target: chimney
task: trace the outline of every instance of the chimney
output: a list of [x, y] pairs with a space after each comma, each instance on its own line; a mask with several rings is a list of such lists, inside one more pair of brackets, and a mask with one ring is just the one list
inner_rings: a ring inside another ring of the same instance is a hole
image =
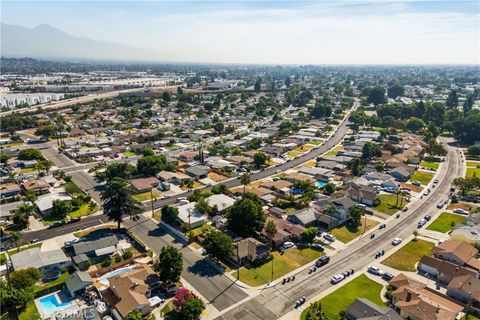
[[412, 298], [412, 294], [410, 290], [407, 291], [406, 302], [409, 302], [411, 299]]

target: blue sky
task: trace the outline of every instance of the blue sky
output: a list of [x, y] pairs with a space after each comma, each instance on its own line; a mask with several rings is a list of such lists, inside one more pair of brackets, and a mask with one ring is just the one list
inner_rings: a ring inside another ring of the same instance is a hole
[[73, 35], [149, 49], [158, 53], [158, 60], [200, 62], [312, 64], [394, 64], [479, 63], [480, 51], [480, 1], [318, 1], [303, 2], [295, 1], [148, 1], [144, 2], [114, 1], [54, 1], [50, 2], [1, 1], [1, 19], [3, 23], [16, 24], [32, 28], [40, 24], [49, 24]]

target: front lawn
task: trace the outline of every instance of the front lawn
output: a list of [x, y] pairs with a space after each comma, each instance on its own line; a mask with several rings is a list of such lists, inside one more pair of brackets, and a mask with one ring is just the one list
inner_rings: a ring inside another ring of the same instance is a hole
[[1, 265], [5, 264], [7, 260], [6, 255], [3, 251], [1, 254], [0, 252], [0, 265]]
[[128, 157], [136, 156], [136, 153], [132, 151], [126, 151], [122, 153], [123, 156]]
[[423, 185], [428, 185], [429, 181], [430, 182], [434, 175], [433, 173], [417, 170], [416, 170], [410, 179], [410, 181], [418, 181]]
[[56, 222], [63, 221], [67, 221], [67, 219], [66, 217], [62, 218], [59, 218], [53, 215], [47, 215], [42, 218], [42, 223], [47, 226], [52, 224]]
[[474, 177], [472, 176], [480, 177], [480, 168], [467, 168], [466, 177]]
[[335, 156], [339, 151], [343, 150], [343, 145], [337, 145], [337, 146], [332, 149], [331, 149], [322, 156]]
[[[364, 233], [364, 229], [365, 229], [363, 225], [365, 220], [363, 217], [361, 220], [362, 225], [361, 225], [355, 230], [353, 229], [351, 225], [346, 225], [342, 227], [331, 230], [331, 232], [337, 239], [338, 240], [344, 243], [347, 243], [356, 238]], [[371, 220], [367, 218], [366, 228], [365, 232], [371, 229], [376, 226], [378, 222], [374, 220]]]
[[[149, 191], [142, 193], [133, 195], [132, 198], [137, 201], [140, 202], [141, 202], [153, 199], [152, 198], [152, 192], [150, 191]], [[153, 190], [153, 195], [154, 199], [158, 199], [160, 196], [161, 195], [154, 191]]]
[[[273, 252], [273, 278], [275, 279], [279, 278], [304, 265], [312, 261], [317, 259], [325, 253], [308, 248], [302, 249], [292, 248], [285, 251], [283, 255], [278, 252]], [[272, 274], [272, 262], [270, 261], [256, 268], [250, 268], [242, 267], [240, 270], [240, 281], [241, 281], [251, 286], [259, 286], [268, 282], [270, 282]], [[231, 274], [236, 277], [236, 270]]]
[[471, 167], [475, 168], [479, 166], [480, 166], [480, 162], [478, 161], [467, 161], [466, 164], [467, 167]]
[[383, 194], [379, 196], [379, 204], [373, 208], [378, 211], [386, 214], [391, 215], [395, 213], [399, 210], [403, 208], [408, 202], [406, 199], [403, 199], [403, 203], [401, 203], [401, 200], [399, 196], [398, 201], [398, 206], [397, 203], [397, 197], [396, 195], [388, 194]]
[[464, 223], [467, 219], [463, 216], [460, 216], [460, 215], [443, 212], [440, 216], [427, 227], [427, 229], [444, 233], [454, 229], [455, 225]]
[[416, 241], [412, 240], [381, 263], [385, 265], [396, 269], [402, 271], [409, 271], [413, 272], [416, 271], [415, 266], [422, 256], [431, 254], [432, 250], [434, 246], [434, 243], [428, 241], [417, 239]]
[[[325, 313], [329, 320], [335, 320], [340, 319], [340, 312], [347, 309], [352, 302], [358, 298], [365, 298], [380, 306], [385, 306], [381, 298], [381, 292], [383, 285], [368, 278], [366, 275], [362, 274], [339, 288], [333, 292], [321, 299], [322, 311]], [[302, 312], [301, 319], [305, 319], [307, 309]]]
[[80, 206], [80, 208], [76, 210], [69, 213], [68, 214], [69, 217], [71, 218], [75, 218], [89, 215], [90, 213], [89, 204], [84, 204]]
[[71, 195], [78, 194], [82, 194], [83, 192], [74, 182], [70, 181], [63, 186], [65, 190], [65, 192]]
[[439, 167], [440, 164], [437, 162], [433, 162], [421, 161], [420, 166], [426, 168], [431, 169], [436, 171]]

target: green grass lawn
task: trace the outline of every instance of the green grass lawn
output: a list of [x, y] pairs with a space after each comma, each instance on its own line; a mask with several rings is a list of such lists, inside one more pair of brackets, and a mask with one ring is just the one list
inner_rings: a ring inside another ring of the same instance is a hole
[[403, 203], [401, 203], [401, 199], [399, 197], [397, 206], [397, 196], [392, 194], [383, 194], [379, 196], [380, 203], [379, 203], [374, 209], [380, 212], [390, 215], [392, 215], [405, 206], [408, 202], [406, 199], [403, 199]]
[[[362, 274], [339, 288], [333, 292], [321, 299], [322, 311], [325, 313], [329, 320], [336, 320], [341, 318], [339, 314], [342, 310], [346, 310], [353, 301], [358, 298], [366, 298], [372, 302], [380, 306], [385, 306], [381, 299], [382, 284], [376, 282], [368, 278], [366, 275]], [[301, 320], [305, 319], [306, 309], [302, 313]]]
[[27, 305], [25, 309], [20, 312], [20, 310], [18, 316], [19, 316], [19, 320], [34, 320], [41, 319], [39, 314], [37, 310], [35, 305], [34, 300], [31, 300]]
[[383, 264], [401, 271], [415, 271], [415, 264], [419, 261], [422, 256], [430, 254], [434, 246], [434, 243], [427, 241], [418, 239], [415, 241], [411, 241], [404, 246], [382, 262]]
[[[41, 247], [42, 243], [40, 242], [38, 243], [33, 244], [26, 246], [24, 246], [19, 248], [19, 252], [29, 249], [37, 247]], [[17, 253], [17, 248], [9, 250], [8, 249], [7, 254], [10, 256], [15, 254], [16, 253]]]
[[[285, 251], [283, 255], [277, 252], [272, 253], [274, 257], [273, 262], [274, 279], [281, 277], [302, 266], [324, 255], [322, 252], [308, 248], [302, 249], [292, 248]], [[271, 280], [272, 263], [271, 261], [255, 268], [248, 268], [244, 267], [240, 269], [240, 281], [252, 286], [258, 286], [265, 284]], [[236, 271], [232, 271], [232, 275], [236, 276]]]
[[34, 286], [34, 291], [35, 293], [38, 292], [54, 287], [64, 282], [65, 282], [69, 275], [69, 273], [67, 272], [63, 272], [57, 279], [40, 286]]
[[467, 168], [466, 177], [474, 177], [472, 176], [480, 177], [480, 168]]
[[3, 253], [0, 253], [0, 265], [2, 265], [6, 263], [7, 259], [6, 255], [3, 251]]
[[422, 171], [416, 170], [410, 179], [410, 181], [419, 181], [422, 185], [426, 185], [430, 182], [434, 175], [433, 173]]
[[470, 315], [464, 314], [462, 318], [459, 320], [480, 320], [480, 318], [477, 317], [473, 315]]
[[309, 141], [308, 144], [315, 145], [319, 145], [324, 141], [318, 140], [311, 140], [313, 141]]
[[466, 218], [460, 215], [443, 212], [440, 216], [427, 227], [427, 229], [444, 233], [454, 229], [455, 224], [461, 224], [465, 222]]
[[440, 164], [437, 162], [433, 162], [421, 161], [420, 166], [423, 167], [435, 170], [435, 172], [438, 168]]
[[478, 161], [467, 161], [466, 164], [467, 167], [471, 167], [476, 168], [478, 166], [480, 166], [480, 162]]
[[[350, 225], [346, 225], [342, 227], [333, 229], [331, 232], [337, 239], [338, 240], [344, 243], [347, 243], [356, 238], [364, 233], [364, 219], [363, 217], [361, 221], [363, 225], [359, 226], [355, 231]], [[374, 227], [379, 223], [375, 220], [371, 220], [367, 218], [366, 228], [366, 232], [367, 231]]]
[[82, 194], [83, 192], [74, 182], [70, 181], [64, 185], [64, 188], [67, 193], [71, 195], [74, 194]]
[[[132, 198], [137, 201], [140, 202], [141, 202], [153, 199], [152, 198], [152, 193], [149, 191], [142, 193], [133, 195]], [[153, 195], [155, 199], [157, 199], [161, 196], [159, 194], [154, 191], [153, 190]]]
[[59, 219], [58, 217], [51, 215], [47, 215], [42, 218], [42, 223], [47, 226], [59, 221], [65, 221], [67, 220], [66, 216], [65, 218], [61, 218]]
[[128, 157], [136, 156], [136, 153], [132, 151], [126, 151], [122, 153], [123, 156]]
[[69, 213], [68, 215], [70, 218], [74, 218], [79, 217], [86, 216], [90, 214], [89, 205], [87, 204], [83, 204], [80, 208], [76, 210]]
[[324, 156], [332, 156], [336, 155], [339, 151], [343, 150], [343, 145], [339, 145], [325, 153]]

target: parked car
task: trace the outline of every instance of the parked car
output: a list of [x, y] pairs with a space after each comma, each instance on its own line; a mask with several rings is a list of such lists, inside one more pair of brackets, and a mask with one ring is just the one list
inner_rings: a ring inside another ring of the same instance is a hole
[[317, 250], [323, 251], [324, 249], [324, 248], [321, 244], [315, 243], [313, 244], [311, 244], [310, 247]]
[[438, 178], [437, 180], [436, 178], [434, 181], [435, 184], [439, 182]]
[[411, 184], [417, 186], [421, 186], [421, 183], [418, 181], [412, 181]]
[[426, 221], [430, 221], [431, 220], [431, 216], [429, 215], [425, 215], [424, 218]]
[[280, 249], [285, 250], [289, 248], [291, 248], [295, 246], [293, 242], [288, 242], [288, 241], [284, 243], [280, 246]]
[[470, 213], [470, 212], [460, 208], [456, 208], [458, 209], [454, 209], [453, 212], [456, 213], [465, 215], [469, 215]]
[[394, 275], [390, 273], [384, 273], [382, 277], [382, 279], [387, 280], [385, 281], [389, 281], [393, 279], [394, 277]]
[[441, 202], [437, 204], [437, 208], [440, 209], [445, 205], [443, 204], [445, 203]]
[[383, 223], [379, 225], [379, 229], [383, 229], [386, 228], [386, 224]]
[[423, 227], [426, 223], [427, 222], [426, 220], [422, 218], [422, 219], [419, 220], [417, 226], [419, 228]]
[[344, 280], [345, 278], [346, 277], [342, 274], [336, 274], [338, 275], [334, 275], [331, 279], [331, 283], [333, 284], [336, 284]]
[[330, 257], [328, 256], [323, 256], [321, 257], [316, 261], [315, 266], [320, 267], [325, 265], [329, 263], [330, 259]]
[[332, 235], [327, 233], [323, 235], [324, 239], [325, 239], [331, 242], [333, 242], [337, 239]]
[[406, 212], [408, 209], [408, 207], [406, 206], [401, 210], [404, 212]]
[[402, 239], [398, 237], [397, 237], [393, 239], [391, 243], [391, 244], [395, 246], [401, 243], [402, 241]]
[[378, 267], [376, 266], [369, 266], [368, 268], [368, 272], [373, 274], [378, 275], [380, 276], [384, 274], [385, 272]]
[[427, 196], [431, 193], [430, 192], [427, 188], [427, 190], [423, 192], [423, 196]]

